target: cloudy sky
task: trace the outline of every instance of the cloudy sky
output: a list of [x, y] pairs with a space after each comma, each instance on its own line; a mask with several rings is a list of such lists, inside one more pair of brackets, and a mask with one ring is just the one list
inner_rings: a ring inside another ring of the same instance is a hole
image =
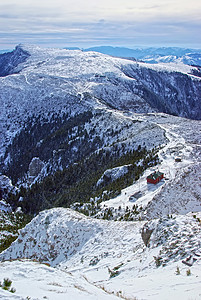
[[90, 46], [105, 45], [132, 47], [143, 46], [175, 46], [201, 48], [201, 0], [0, 0], [0, 49], [9, 49], [20, 43], [27, 43], [36, 44], [49, 47], [55, 47], [76, 46], [85, 48]]

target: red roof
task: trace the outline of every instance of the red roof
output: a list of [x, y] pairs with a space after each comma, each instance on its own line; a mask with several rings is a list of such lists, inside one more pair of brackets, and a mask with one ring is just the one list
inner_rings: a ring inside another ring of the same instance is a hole
[[156, 172], [152, 173], [148, 176], [147, 177], [147, 182], [151, 183], [155, 183], [154, 184], [158, 182], [164, 177], [164, 173], [163, 173], [159, 171], [154, 171]]

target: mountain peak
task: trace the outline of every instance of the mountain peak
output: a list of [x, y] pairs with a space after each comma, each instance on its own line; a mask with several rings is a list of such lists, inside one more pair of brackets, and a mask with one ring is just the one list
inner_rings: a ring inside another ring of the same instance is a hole
[[29, 52], [24, 49], [21, 45], [17, 45], [14, 50], [11, 52], [4, 53], [0, 55], [0, 77], [2, 77], [13, 74], [18, 73], [20, 69], [16, 68], [22, 63], [25, 62], [28, 57], [30, 56]]

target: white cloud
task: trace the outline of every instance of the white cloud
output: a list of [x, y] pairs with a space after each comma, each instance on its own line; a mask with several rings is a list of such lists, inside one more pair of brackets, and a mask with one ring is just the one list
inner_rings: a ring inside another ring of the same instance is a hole
[[[115, 37], [119, 43], [129, 42], [137, 37], [140, 43], [144, 37], [144, 42], [152, 37], [160, 36], [167, 38], [166, 42], [173, 40], [178, 41], [180, 39], [184, 42], [186, 31], [186, 42], [190, 42], [192, 38], [191, 36], [196, 34], [198, 42], [201, 44], [199, 31], [201, 26], [201, 0], [140, 0], [103, 0], [99, 1], [93, 0], [26, 0], [1, 0], [0, 5], [0, 34], [7, 34], [20, 33], [22, 38], [24, 33], [36, 34], [53, 33], [64, 34], [73, 41], [86, 39], [85, 40], [105, 42], [110, 38], [111, 42]], [[180, 31], [181, 37], [178, 36]], [[47, 39], [51, 39], [48, 35]]]
[[7, 15], [17, 14], [26, 16], [31, 14], [36, 16], [37, 14], [45, 16], [48, 15], [53, 15], [58, 18], [64, 18], [68, 17], [68, 21], [84, 21], [82, 20], [94, 21], [98, 19], [106, 19], [109, 21], [119, 18], [118, 20], [122, 20], [133, 21], [137, 19], [138, 21], [146, 19], [150, 20], [156, 17], [164, 17], [175, 16], [179, 17], [188, 16], [190, 17], [195, 16], [199, 16], [201, 11], [201, 0], [193, 0], [189, 1], [185, 0], [152, 0], [154, 1], [146, 0], [137, 1], [135, 0], [104, 0], [100, 1], [88, 0], [44, 0], [1, 0], [0, 9], [2, 13], [4, 10]]

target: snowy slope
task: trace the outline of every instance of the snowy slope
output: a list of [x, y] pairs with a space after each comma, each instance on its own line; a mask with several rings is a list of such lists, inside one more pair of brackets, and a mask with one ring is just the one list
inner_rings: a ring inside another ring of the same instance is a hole
[[[119, 253], [123, 250], [120, 242], [125, 234], [131, 238], [125, 240], [125, 249], [127, 248], [133, 249], [134, 243], [138, 244], [137, 240], [132, 243], [128, 242], [132, 239], [132, 231], [139, 235], [139, 225], [135, 224], [106, 222], [88, 218], [80, 214], [69, 209], [60, 208], [42, 212], [27, 225], [20, 233], [18, 240], [5, 252], [1, 254], [1, 259], [30, 258], [46, 262], [54, 266], [71, 258], [78, 252], [83, 253], [84, 257], [87, 253], [87, 247], [91, 247], [92, 243], [96, 249], [99, 256], [104, 258], [110, 255], [118, 257]], [[86, 251], [82, 251], [84, 247]], [[90, 259], [94, 259], [93, 255]]]
[[201, 168], [201, 163], [185, 168], [182, 170], [177, 170], [177, 173], [175, 175], [175, 179], [170, 181], [165, 185], [163, 187], [158, 194], [154, 196], [152, 200], [149, 204], [146, 209], [147, 215], [150, 218], [162, 215], [167, 214], [177, 213], [184, 214], [191, 211], [201, 211], [201, 198], [200, 200], [201, 191], [200, 184], [201, 176], [200, 172]]
[[[201, 256], [200, 249], [200, 240], [201, 236], [199, 214], [184, 216], [174, 216], [170, 218], [165, 217], [158, 220], [147, 222], [118, 222], [95, 220], [91, 219], [67, 209], [53, 209], [41, 213], [26, 226], [12, 246], [0, 255], [1, 260], [21, 258], [30, 258], [56, 266], [54, 268], [27, 261], [2, 262], [0, 265], [1, 273], [13, 280], [13, 286], [18, 289], [15, 295], [37, 297], [42, 300], [42, 294], [51, 299], [65, 299], [66, 293], [69, 293], [69, 298], [85, 299], [84, 296], [89, 297], [88, 293], [93, 295], [97, 292], [97, 299], [105, 299], [106, 295], [111, 298], [117, 295], [121, 298], [121, 294], [127, 299], [160, 299], [164, 297], [168, 289], [172, 287], [177, 291], [172, 295], [171, 299], [178, 299], [179, 295], [188, 300], [190, 295], [196, 298], [199, 297], [200, 271]], [[141, 236], [142, 227], [153, 229], [148, 247], [145, 246]], [[181, 262], [192, 255], [195, 259], [191, 269], [192, 276], [186, 276], [186, 271], [190, 268]], [[27, 290], [23, 285], [29, 282], [32, 289]], [[181, 275], [175, 275], [177, 265], [180, 269]], [[172, 276], [174, 280], [166, 280]], [[150, 279], [155, 277], [156, 283]]]
[[[160, 163], [155, 167], [148, 168], [137, 182], [123, 190], [119, 196], [108, 201], [101, 203], [102, 207], [118, 209], [120, 205], [124, 210], [127, 207], [132, 208], [134, 204], [143, 207], [143, 211], [137, 218], [150, 219], [173, 213], [184, 214], [193, 211], [201, 211], [201, 190], [200, 186], [201, 170], [200, 164], [201, 162], [201, 149], [200, 145], [201, 137], [201, 125], [200, 121], [194, 121], [162, 114], [151, 114], [149, 115], [140, 115], [140, 118], [154, 123], [164, 129], [167, 142], [159, 152]], [[149, 174], [158, 169], [164, 173], [164, 179], [156, 185], [151, 184], [147, 184], [146, 178]], [[181, 157], [181, 162], [176, 162], [174, 158]], [[138, 192], [139, 196], [130, 200]]]
[[65, 299], [74, 300], [72, 299], [83, 300], [93, 299], [97, 300], [101, 299], [105, 300], [110, 299], [117, 299], [119, 298], [113, 295], [108, 295], [107, 293], [100, 289], [87, 282], [85, 279], [74, 276], [69, 272], [52, 268], [37, 262], [26, 261], [6, 262], [0, 264], [1, 272], [3, 272], [5, 278], [12, 278], [13, 283], [12, 285], [16, 290], [16, 294], [11, 294], [10, 292], [0, 289], [0, 299], [7, 300], [7, 299], [26, 300], [24, 299], [39, 300], [45, 299], [54, 300], [67, 300]]
[[[167, 179], [155, 186], [146, 185], [147, 170], [138, 182], [122, 191], [121, 195], [104, 203], [111, 207], [125, 206], [129, 205], [129, 197], [140, 188], [144, 195], [135, 201], [145, 207], [141, 217], [155, 220], [132, 222], [117, 222], [92, 219], [69, 209], [59, 208], [43, 211], [21, 230], [18, 238], [11, 246], [0, 255], [0, 259], [4, 261], [0, 265], [0, 271], [3, 275], [1, 280], [6, 277], [10, 277], [17, 292], [13, 295], [0, 289], [0, 298], [5, 299], [22, 299], [29, 295], [34, 299], [66, 299], [68, 294], [68, 299], [104, 299], [111, 298], [159, 300], [164, 299], [200, 299], [201, 258], [200, 193], [200, 122], [170, 116], [162, 114], [136, 115], [130, 115], [126, 118], [137, 118], [162, 127], [166, 134], [167, 144], [159, 152], [161, 163], [159, 167], [164, 172]], [[148, 230], [151, 234], [146, 248], [142, 232]], [[181, 156], [182, 162], [175, 162], [175, 156]], [[182, 261], [191, 264], [186, 266]], [[47, 262], [51, 267], [42, 264]], [[175, 211], [181, 215], [174, 215]], [[194, 212], [186, 214], [189, 210]], [[30, 288], [26, 289], [27, 284]], [[35, 261], [26, 261], [30, 259]]]
[[[200, 261], [191, 268], [191, 275], [187, 277], [186, 272], [189, 268], [181, 263], [174, 263], [164, 268], [160, 267], [147, 273], [145, 272], [138, 276], [134, 276], [134, 267], [124, 273], [122, 277], [119, 276], [106, 282], [95, 282], [79, 275], [45, 266], [36, 262], [24, 261], [5, 262], [0, 264], [0, 269], [4, 275], [0, 278], [10, 278], [13, 282], [12, 286], [17, 290], [15, 294], [0, 289], [0, 299], [5, 300], [11, 299], [24, 300], [29, 296], [33, 300], [40, 300], [44, 299], [55, 300], [80, 300], [97, 299], [95, 300], [116, 299], [160, 300], [162, 299], [169, 300], [170, 298], [174, 300], [183, 299], [183, 300], [196, 299], [200, 299], [200, 272], [201, 266]], [[177, 266], [178, 266], [182, 275], [176, 275]], [[95, 269], [91, 275], [94, 279], [97, 272]]]

